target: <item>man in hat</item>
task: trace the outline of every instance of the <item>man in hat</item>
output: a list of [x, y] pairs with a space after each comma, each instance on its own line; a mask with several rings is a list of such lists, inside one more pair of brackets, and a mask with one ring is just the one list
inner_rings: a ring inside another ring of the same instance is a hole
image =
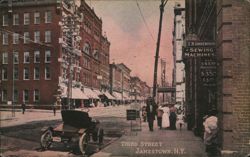
[[156, 113], [156, 108], [157, 108], [156, 104], [153, 99], [152, 97], [149, 97], [147, 100], [146, 113], [147, 111], [147, 118], [150, 132], [151, 131], [153, 131], [153, 124], [155, 119]]

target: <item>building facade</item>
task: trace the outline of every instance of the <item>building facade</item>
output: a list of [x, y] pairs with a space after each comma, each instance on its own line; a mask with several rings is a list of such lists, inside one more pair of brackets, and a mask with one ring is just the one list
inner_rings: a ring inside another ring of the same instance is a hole
[[126, 101], [130, 99], [129, 95], [130, 91], [130, 76], [131, 70], [123, 63], [119, 63], [121, 64], [117, 64], [117, 67], [121, 70], [122, 74], [122, 101]]
[[60, 58], [61, 50], [57, 48], [61, 46], [58, 42], [61, 33], [58, 24], [60, 17], [60, 12], [58, 8], [60, 4], [54, 2], [48, 5], [48, 1], [41, 2], [39, 6], [31, 2], [14, 2], [9, 7], [7, 1], [1, 4], [1, 10], [0, 14], [1, 18], [1, 35], [2, 35], [0, 43], [1, 69], [1, 103], [5, 103], [8, 101], [13, 101], [17, 103], [25, 102], [29, 104], [42, 104], [40, 103], [48, 104], [53, 102], [57, 93], [58, 84], [60, 73], [60, 64], [56, 58]]
[[113, 64], [110, 64], [110, 92], [114, 97], [115, 95], [116, 100], [121, 101], [122, 101], [122, 78], [123, 76], [122, 71], [115, 63], [111, 63]]
[[185, 8], [178, 3], [177, 2], [174, 8], [174, 15], [175, 13], [174, 20], [173, 40], [172, 42], [173, 46], [174, 71], [173, 84], [176, 90], [175, 98], [174, 102], [176, 102], [176, 104], [182, 105], [184, 108], [185, 96], [185, 67], [182, 56], [182, 51], [183, 43], [185, 35]]
[[250, 2], [246, 0], [239, 1], [235, 0], [199, 0], [186, 0], [186, 29], [187, 33], [186, 40], [186, 46], [189, 46], [187, 41], [196, 41], [196, 43], [209, 43], [206, 41], [211, 41], [211, 45], [216, 51], [215, 56], [203, 58], [201, 57], [185, 59], [186, 77], [186, 95], [189, 118], [189, 128], [195, 128], [202, 127], [202, 117], [209, 109], [217, 109], [219, 113], [218, 115], [219, 131], [219, 143], [222, 156], [244, 156], [250, 152], [249, 137], [250, 139], [250, 127], [249, 123], [250, 115], [249, 105], [250, 99], [250, 75], [249, 70], [250, 66], [249, 47], [250, 42], [249, 29], [250, 20], [249, 16], [250, 10]]
[[1, 104], [5, 104], [9, 101], [13, 100], [18, 104], [25, 102], [29, 104], [50, 105], [55, 102], [58, 96], [66, 98], [77, 99], [80, 105], [83, 99], [88, 99], [84, 93], [84, 88], [100, 90], [102, 81], [107, 85], [109, 65], [109, 49], [110, 43], [102, 33], [102, 21], [86, 3], [85, 1], [58, 1], [54, 0], [50, 1], [46, 0], [39, 1], [38, 5], [36, 1], [22, 1], [4, 1], [0, 4], [1, 10], [0, 15], [3, 20], [1, 20], [1, 42], [0, 46], [1, 68], [1, 84], [0, 88], [1, 92]]

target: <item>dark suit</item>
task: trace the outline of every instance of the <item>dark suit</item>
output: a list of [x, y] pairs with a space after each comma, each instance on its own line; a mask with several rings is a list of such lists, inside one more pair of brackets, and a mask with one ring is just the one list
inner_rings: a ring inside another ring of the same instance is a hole
[[148, 100], [146, 108], [148, 123], [150, 131], [153, 131], [153, 123], [155, 119], [157, 106], [156, 105], [153, 100], [149, 101]]

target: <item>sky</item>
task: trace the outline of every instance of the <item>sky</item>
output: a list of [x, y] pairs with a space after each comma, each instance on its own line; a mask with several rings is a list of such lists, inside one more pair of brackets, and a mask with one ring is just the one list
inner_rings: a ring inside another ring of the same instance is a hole
[[[131, 75], [140, 77], [142, 81], [146, 81], [149, 86], [152, 86], [153, 82], [153, 75], [157, 37], [158, 33], [160, 13], [159, 7], [160, 3], [160, 0], [85, 0], [94, 10], [98, 17], [102, 18], [103, 26], [103, 33], [105, 32], [111, 44], [110, 49], [110, 63], [123, 63], [132, 70]], [[173, 62], [172, 53], [172, 36], [174, 17], [173, 8], [177, 1], [183, 6], [185, 0], [169, 0], [165, 7], [163, 17], [161, 39], [161, 45], [159, 54], [160, 58], [164, 58], [167, 62], [166, 67], [166, 80], [171, 83]], [[158, 82], [160, 82], [160, 64], [158, 64]], [[144, 23], [143, 16], [146, 21]], [[141, 9], [142, 16], [140, 13]]]

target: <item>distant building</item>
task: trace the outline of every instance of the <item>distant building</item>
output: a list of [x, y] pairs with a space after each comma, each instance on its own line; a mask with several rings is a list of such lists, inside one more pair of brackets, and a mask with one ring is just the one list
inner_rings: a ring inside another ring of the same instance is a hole
[[146, 98], [150, 96], [150, 87], [138, 77], [136, 76], [132, 76], [130, 79], [130, 81], [131, 87], [130, 92], [131, 90], [130, 95], [133, 101], [142, 101], [146, 100]]
[[116, 100], [120, 102], [122, 101], [122, 82], [123, 74], [121, 69], [114, 63], [110, 64], [110, 92], [114, 97], [115, 95]]
[[122, 96], [122, 101], [125, 101], [130, 100], [130, 95], [129, 97], [130, 91], [130, 76], [131, 70], [123, 63], [119, 63], [121, 64], [117, 64], [117, 67], [121, 70], [122, 74], [122, 94], [121, 92]]

